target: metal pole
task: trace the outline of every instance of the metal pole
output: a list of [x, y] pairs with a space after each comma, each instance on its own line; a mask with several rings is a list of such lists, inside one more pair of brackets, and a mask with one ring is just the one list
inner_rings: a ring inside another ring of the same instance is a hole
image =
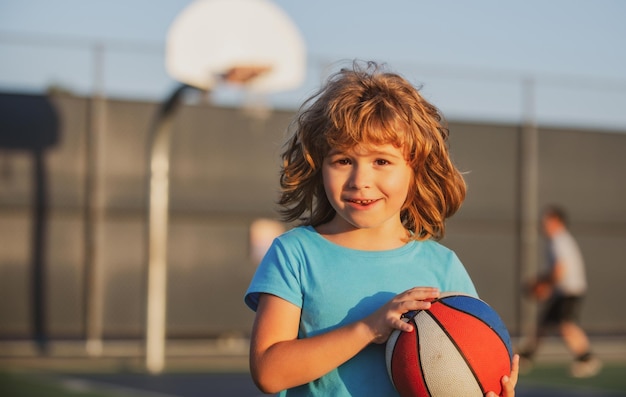
[[105, 105], [103, 83], [104, 45], [96, 44], [93, 48], [94, 88], [89, 109], [88, 130], [86, 136], [86, 160], [85, 191], [85, 231], [84, 235], [85, 253], [85, 284], [84, 295], [85, 299], [84, 322], [87, 354], [91, 356], [101, 356], [103, 348], [102, 338], [103, 318], [103, 287], [101, 259], [99, 253], [103, 212], [101, 165], [102, 157], [100, 152], [105, 119]]
[[150, 141], [149, 182], [148, 245], [148, 267], [146, 337], [146, 365], [149, 372], [155, 374], [161, 373], [165, 365], [166, 316], [167, 292], [167, 243], [168, 221], [170, 145], [173, 116], [180, 103], [183, 93], [189, 86], [181, 85], [172, 94], [159, 110], [151, 131]]
[[33, 158], [34, 162], [33, 171], [34, 190], [35, 194], [33, 206], [33, 211], [34, 227], [32, 233], [32, 282], [31, 286], [33, 294], [33, 325], [34, 337], [39, 354], [47, 354], [49, 346], [48, 323], [48, 318], [46, 308], [46, 271], [47, 267], [45, 255], [48, 207], [48, 179], [46, 174], [45, 159], [45, 149], [36, 147], [33, 151]]
[[[534, 81], [530, 78], [523, 80], [524, 119], [520, 143], [520, 241], [520, 271], [519, 276], [523, 282], [536, 276], [538, 267], [537, 257], [538, 241], [538, 197], [539, 193], [538, 178], [539, 157], [538, 152], [538, 132], [535, 114], [535, 88]], [[535, 303], [525, 299], [519, 293], [520, 308], [521, 333], [524, 338], [530, 338], [534, 336], [537, 323], [536, 315], [537, 309]]]

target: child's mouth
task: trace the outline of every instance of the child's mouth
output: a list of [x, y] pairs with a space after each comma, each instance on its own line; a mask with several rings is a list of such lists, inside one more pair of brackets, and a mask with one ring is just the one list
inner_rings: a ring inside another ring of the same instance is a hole
[[370, 200], [349, 200], [349, 202], [359, 205], [364, 206], [370, 205], [378, 200], [372, 199], [368, 199]]

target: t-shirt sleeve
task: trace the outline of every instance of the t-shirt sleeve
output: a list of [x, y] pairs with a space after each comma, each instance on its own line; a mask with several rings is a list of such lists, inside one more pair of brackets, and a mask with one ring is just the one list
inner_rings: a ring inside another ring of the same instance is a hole
[[279, 239], [275, 239], [268, 251], [259, 265], [245, 295], [244, 300], [247, 306], [256, 311], [258, 304], [260, 295], [264, 293], [277, 296], [290, 302], [299, 307], [302, 307], [303, 300], [298, 268], [299, 269], [297, 256], [287, 251]]
[[471, 295], [478, 298], [478, 294], [472, 281], [465, 267], [455, 253], [451, 250], [449, 261], [450, 265], [448, 270], [449, 274], [448, 275], [444, 292], [459, 292]]
[[569, 239], [563, 237], [559, 238], [555, 238], [552, 243], [554, 259], [555, 264], [564, 264], [571, 263], [576, 261], [576, 248]]

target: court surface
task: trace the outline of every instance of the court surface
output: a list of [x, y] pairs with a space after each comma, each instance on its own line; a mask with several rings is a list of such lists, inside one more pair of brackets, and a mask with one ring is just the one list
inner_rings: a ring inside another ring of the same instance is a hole
[[[57, 379], [69, 388], [91, 389], [111, 392], [122, 396], [151, 397], [257, 397], [264, 395], [255, 387], [248, 373], [202, 373], [186, 374], [178, 373], [155, 376], [144, 374], [129, 374], [91, 374], [63, 375]], [[586, 386], [583, 380], [575, 380], [569, 385], [540, 385], [522, 376], [516, 391], [516, 396], [521, 397], [611, 397], [626, 396], [626, 390], [620, 391], [613, 386], [613, 390], [601, 390], [591, 384]]]
[[[28, 353], [30, 349], [18, 344], [0, 344], [0, 396], [15, 397], [49, 396], [94, 397], [259, 397], [264, 395], [254, 385], [247, 370], [247, 343], [237, 348], [238, 354], [220, 355], [210, 355], [201, 349], [207, 342], [193, 344], [192, 349], [204, 354], [196, 356], [185, 355], [175, 356], [168, 360], [168, 370], [159, 375], [147, 374], [141, 355], [122, 358], [115, 356], [92, 359], [78, 353], [82, 347], [77, 344], [55, 347], [54, 355], [42, 357]], [[521, 375], [516, 390], [516, 397], [626, 397], [626, 340], [622, 337], [594, 341], [594, 348], [606, 365], [598, 376], [588, 379], [573, 379], [568, 374], [569, 355], [561, 343], [548, 342], [544, 348], [538, 364], [530, 373]], [[35, 383], [45, 388], [48, 384], [61, 393], [54, 394], [44, 389], [33, 394], [32, 387]], [[15, 392], [6, 393], [7, 388]], [[123, 345], [126, 352], [130, 347]], [[180, 350], [182, 346], [173, 346]]]

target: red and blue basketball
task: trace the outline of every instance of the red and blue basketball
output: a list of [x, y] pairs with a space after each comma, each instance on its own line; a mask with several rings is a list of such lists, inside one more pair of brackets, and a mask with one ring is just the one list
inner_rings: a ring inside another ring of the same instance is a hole
[[510, 374], [513, 354], [509, 333], [498, 313], [482, 300], [464, 294], [443, 294], [440, 298], [433, 301], [430, 309], [411, 313], [409, 320], [414, 327], [412, 332], [393, 331], [387, 343], [386, 350], [387, 369], [393, 384], [402, 397], [483, 397], [489, 390], [501, 394], [501, 377]]

